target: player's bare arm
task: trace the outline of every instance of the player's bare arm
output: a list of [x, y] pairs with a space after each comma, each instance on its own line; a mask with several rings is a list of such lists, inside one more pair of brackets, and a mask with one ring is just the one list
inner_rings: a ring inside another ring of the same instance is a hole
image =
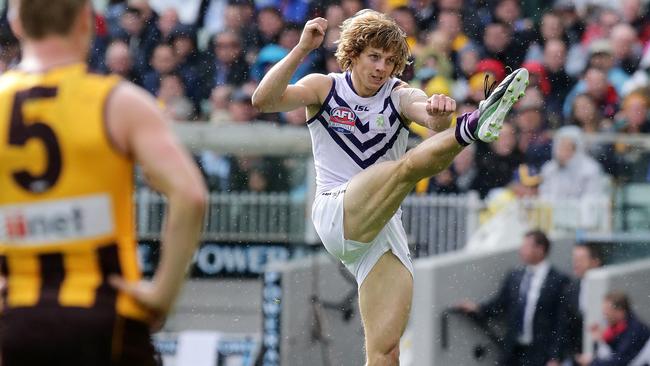
[[160, 316], [166, 315], [178, 294], [184, 281], [187, 267], [199, 241], [206, 199], [206, 189], [200, 173], [190, 157], [181, 147], [172, 133], [166, 120], [152, 98], [144, 91], [128, 83], [122, 83], [108, 101], [108, 130], [117, 148], [129, 156], [133, 157], [142, 167], [152, 187], [165, 195], [168, 199], [169, 206], [162, 238], [162, 254], [159, 266], [151, 283], [129, 283], [119, 278], [112, 278], [110, 282], [120, 290], [127, 293]]
[[424, 92], [419, 89], [406, 87], [402, 87], [395, 91], [399, 97], [401, 109], [404, 116], [409, 120], [434, 131], [439, 132], [449, 128], [452, 116], [456, 109], [456, 104], [455, 100], [447, 96], [440, 94], [436, 94], [428, 98]]
[[302, 60], [313, 50], [321, 46], [327, 27], [327, 21], [322, 18], [315, 18], [306, 23], [298, 45], [291, 50], [288, 55], [270, 69], [261, 81], [252, 97], [253, 106], [263, 112], [276, 112], [289, 111], [304, 106], [320, 105], [326, 96], [331, 86], [332, 81], [326, 75], [318, 74], [307, 75], [295, 84], [289, 85], [290, 80]]

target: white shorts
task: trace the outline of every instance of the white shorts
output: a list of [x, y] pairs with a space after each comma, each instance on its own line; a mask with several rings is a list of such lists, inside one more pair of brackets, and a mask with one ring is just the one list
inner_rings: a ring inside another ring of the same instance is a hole
[[392, 217], [376, 238], [369, 243], [362, 243], [344, 238], [344, 226], [343, 222], [344, 210], [343, 199], [348, 182], [340, 186], [317, 195], [312, 208], [312, 219], [317, 232], [328, 252], [338, 258], [356, 278], [359, 287], [381, 256], [389, 250], [400, 260], [413, 276], [413, 267], [409, 252], [406, 234], [401, 221], [401, 209]]

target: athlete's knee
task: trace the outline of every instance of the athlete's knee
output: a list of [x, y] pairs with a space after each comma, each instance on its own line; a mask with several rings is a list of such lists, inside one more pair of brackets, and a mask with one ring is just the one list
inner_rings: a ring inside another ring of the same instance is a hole
[[384, 350], [378, 349], [368, 353], [368, 366], [394, 366], [399, 365], [399, 340]]

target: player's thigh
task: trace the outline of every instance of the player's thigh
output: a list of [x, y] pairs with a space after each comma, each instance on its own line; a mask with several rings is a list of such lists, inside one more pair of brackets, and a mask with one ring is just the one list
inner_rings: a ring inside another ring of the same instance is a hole
[[406, 173], [405, 160], [383, 162], [372, 166], [354, 176], [350, 181], [347, 187], [344, 198], [344, 233], [346, 239], [362, 242], [369, 242], [373, 240], [398, 209], [404, 199], [414, 187], [416, 182], [405, 180]]
[[413, 279], [411, 274], [405, 266], [392, 252], [388, 251], [378, 261], [364, 281], [359, 291], [360, 309], [365, 332], [367, 352], [387, 353], [399, 344], [399, 340], [407, 324], [411, 307], [413, 287]]

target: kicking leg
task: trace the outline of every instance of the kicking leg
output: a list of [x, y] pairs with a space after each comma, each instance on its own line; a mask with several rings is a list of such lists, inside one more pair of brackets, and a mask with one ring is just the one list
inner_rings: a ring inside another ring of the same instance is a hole
[[445, 130], [426, 140], [405, 154], [400, 160], [380, 163], [366, 169], [350, 180], [344, 198], [344, 230], [345, 238], [364, 243], [372, 241], [398, 209], [399, 206], [418, 181], [426, 177], [434, 175], [448, 167], [464, 146], [476, 140], [491, 142], [497, 138], [506, 115], [514, 103], [522, 96], [528, 81], [528, 73], [526, 69], [518, 69], [501, 82], [490, 96], [480, 104], [479, 110], [459, 117], [455, 129]]
[[399, 364], [399, 346], [400, 338], [407, 324], [411, 306], [413, 286], [413, 279], [410, 272], [390, 250], [382, 255], [362, 284], [359, 294], [360, 310], [365, 333], [366, 342], [367, 366], [390, 366]]
[[345, 238], [365, 243], [372, 241], [395, 213], [402, 202], [418, 181], [426, 177], [434, 175], [448, 167], [454, 158], [463, 148], [457, 141], [454, 134], [454, 130], [448, 129], [424, 141], [413, 149], [407, 152], [400, 160], [384, 162], [372, 166], [353, 177], [348, 185], [344, 198], [344, 224]]

